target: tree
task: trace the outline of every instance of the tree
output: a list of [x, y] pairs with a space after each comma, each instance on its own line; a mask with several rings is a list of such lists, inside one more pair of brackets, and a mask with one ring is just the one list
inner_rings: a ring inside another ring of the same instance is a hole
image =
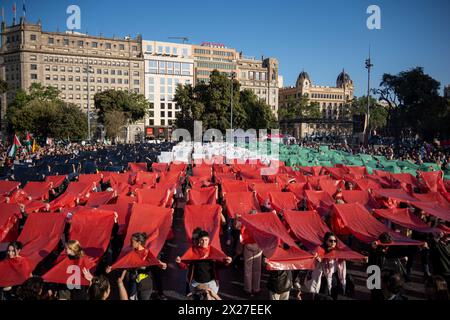
[[6, 81], [2, 80], [0, 80], [0, 94], [4, 94], [5, 93], [9, 90], [8, 83]]
[[279, 107], [279, 120], [290, 120], [300, 118], [321, 118], [322, 116], [320, 109], [320, 105], [316, 102], [312, 102], [305, 96], [300, 97], [302, 98], [297, 99], [290, 95], [287, 102], [287, 107], [283, 106]]
[[177, 114], [176, 124], [177, 128], [183, 128], [193, 132], [193, 122], [196, 120], [202, 121], [205, 129], [213, 128], [224, 132], [232, 126], [230, 122], [231, 110], [231, 99], [233, 102], [233, 128], [238, 128], [246, 130], [249, 128], [259, 129], [264, 128], [273, 128], [277, 127], [277, 122], [269, 106], [255, 95], [252, 91], [246, 90], [240, 91], [240, 86], [239, 82], [235, 80], [233, 82], [225, 75], [215, 70], [211, 74], [209, 84], [199, 84], [194, 88], [190, 85], [178, 86], [175, 95], [175, 101], [180, 110]]
[[[387, 108], [379, 104], [375, 98], [371, 96], [369, 101], [370, 109], [370, 115], [369, 126], [370, 130], [380, 129], [385, 127], [387, 123], [388, 113]], [[351, 102], [349, 110], [351, 116], [356, 115], [365, 115], [367, 112], [367, 96], [363, 96], [359, 98], [355, 97]]]
[[25, 90], [17, 90], [14, 102], [8, 106], [7, 112], [8, 132], [25, 135], [26, 132], [31, 132], [36, 137], [42, 138], [51, 137], [58, 139], [73, 139], [78, 140], [84, 138], [87, 134], [87, 120], [85, 115], [76, 105], [63, 102], [59, 97], [59, 92], [56, 88], [49, 86], [43, 86], [39, 83], [35, 83], [30, 86], [28, 94]]
[[193, 88], [191, 84], [183, 85], [179, 84], [176, 89], [174, 100], [180, 109], [176, 116], [175, 126], [178, 128], [182, 128], [188, 130], [192, 135], [194, 127], [194, 120], [200, 120], [205, 108], [202, 102], [198, 101], [195, 97]]
[[445, 136], [450, 136], [450, 129], [448, 125], [448, 121], [450, 117], [450, 105], [448, 101], [439, 95], [440, 83], [425, 73], [421, 67], [415, 68], [401, 72], [396, 75], [384, 74], [379, 89], [375, 92], [380, 95], [380, 100], [386, 101], [389, 107], [389, 126], [394, 129], [394, 133], [397, 137], [403, 132], [409, 131], [413, 133], [420, 133], [426, 140], [440, 135]]
[[134, 122], [142, 119], [149, 110], [149, 104], [144, 95], [133, 92], [127, 91], [106, 90], [106, 91], [96, 93], [94, 97], [95, 109], [96, 107], [99, 122], [103, 124], [105, 123], [105, 114], [112, 111], [116, 111], [123, 112], [127, 122]]
[[120, 111], [116, 110], [111, 110], [113, 111], [108, 111], [104, 116], [104, 122], [105, 120], [104, 127], [105, 125], [106, 136], [110, 139], [114, 141], [116, 140], [123, 127], [126, 123], [126, 118], [124, 113]]
[[240, 94], [240, 103], [242, 106], [246, 115], [246, 119], [244, 127], [247, 129], [251, 128], [256, 129], [268, 129], [277, 128], [278, 124], [276, 119], [269, 105], [266, 104], [263, 100], [258, 98], [252, 90], [244, 89]]

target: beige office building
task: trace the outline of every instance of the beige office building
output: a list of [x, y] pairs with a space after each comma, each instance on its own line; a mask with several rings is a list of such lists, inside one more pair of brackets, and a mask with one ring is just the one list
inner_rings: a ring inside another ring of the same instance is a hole
[[[39, 82], [46, 86], [54, 86], [60, 90], [62, 100], [76, 105], [86, 112], [88, 108], [88, 101], [92, 117], [95, 117], [94, 98], [95, 93], [106, 90], [129, 90], [144, 94], [144, 62], [142, 50], [142, 42], [140, 38], [132, 39], [128, 37], [124, 39], [95, 36], [70, 32], [51, 32], [43, 31], [41, 23], [31, 24], [21, 19], [21, 23], [8, 27], [2, 24], [2, 41], [1, 54], [3, 62], [1, 66], [1, 74], [8, 84], [10, 91], [2, 97], [1, 118], [3, 123], [6, 109], [6, 103], [14, 99], [16, 91], [21, 88], [27, 90], [32, 83]], [[143, 135], [142, 124], [130, 125], [127, 134], [129, 141], [133, 141], [136, 137]], [[89, 66], [89, 84], [88, 79], [87, 66]]]
[[[339, 74], [336, 80], [336, 87], [315, 85], [307, 73], [303, 71], [299, 74], [295, 87], [286, 87], [279, 90], [279, 106], [288, 107], [289, 100], [298, 100], [302, 97], [307, 97], [310, 103], [315, 102], [319, 104], [322, 115], [322, 119], [327, 120], [344, 120], [345, 108], [354, 96], [354, 85], [349, 75], [343, 71]], [[299, 137], [304, 137], [313, 134], [326, 134], [338, 130], [339, 126], [333, 125], [333, 121], [324, 121], [324, 123], [303, 123], [300, 127], [296, 128], [297, 133], [295, 135]]]
[[237, 78], [241, 85], [241, 90], [246, 89], [253, 91], [256, 95], [270, 106], [273, 113], [277, 116], [278, 112], [278, 97], [279, 85], [278, 66], [278, 62], [276, 58], [257, 59], [248, 57], [244, 57], [241, 52], [237, 61], [238, 67]]
[[278, 91], [279, 87], [278, 68], [278, 62], [275, 58], [257, 59], [250, 57], [245, 57], [242, 52], [238, 53], [235, 49], [227, 48], [225, 45], [216, 43], [203, 43], [200, 45], [192, 45], [192, 50], [195, 64], [194, 67], [194, 80], [195, 84], [202, 83], [208, 83], [210, 75], [213, 70], [217, 70], [228, 77], [231, 77], [233, 73], [241, 85], [241, 90], [246, 89], [252, 90], [256, 95], [267, 103], [271, 108], [275, 115], [277, 115], [278, 107]]

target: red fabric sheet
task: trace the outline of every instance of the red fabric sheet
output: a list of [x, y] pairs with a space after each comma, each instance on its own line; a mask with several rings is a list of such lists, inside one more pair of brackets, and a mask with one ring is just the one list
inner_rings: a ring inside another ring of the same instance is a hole
[[[114, 223], [114, 212], [97, 209], [86, 209], [78, 211], [72, 218], [69, 239], [78, 240], [85, 252], [84, 258], [72, 260], [68, 258], [64, 251], [61, 255], [56, 263], [47, 273], [43, 275], [43, 279], [48, 282], [66, 284], [70, 278], [71, 274], [67, 272], [69, 267], [73, 265], [79, 266], [82, 270], [83, 266], [92, 271], [101, 257], [105, 252], [109, 244]], [[89, 285], [89, 284], [81, 273], [81, 285]]]
[[157, 184], [158, 173], [156, 173], [140, 171], [136, 173], [135, 185], [136, 184], [137, 186], [141, 186], [145, 184], [152, 187]]
[[64, 175], [59, 175], [55, 176], [46, 176], [45, 181], [53, 183], [52, 184], [52, 188], [57, 188], [62, 185], [64, 181], [65, 181], [67, 177]]
[[0, 195], [5, 196], [9, 194], [20, 186], [20, 182], [12, 181], [0, 180]]
[[206, 176], [198, 177], [200, 176], [189, 176], [189, 183], [192, 189], [198, 189], [204, 187], [208, 187], [212, 185], [211, 178]]
[[[285, 228], [274, 212], [260, 213], [244, 216], [240, 218], [247, 231], [250, 233], [267, 259], [267, 268], [270, 270], [285, 270], [308, 269], [313, 269], [314, 265], [314, 260], [313, 255], [300, 249], [295, 242], [290, 236]], [[284, 248], [282, 244], [287, 244], [290, 248]]]
[[30, 181], [29, 180], [23, 189], [24, 192], [34, 200], [48, 200], [51, 183], [49, 182], [41, 182]]
[[370, 195], [368, 191], [360, 190], [342, 190], [342, 192], [343, 198], [346, 203], [359, 203], [366, 207], [369, 211], [376, 208], [380, 208], [380, 206], [376, 200]]
[[319, 185], [321, 190], [327, 192], [332, 198], [336, 193], [338, 188], [344, 189], [344, 181], [342, 180], [330, 180], [326, 179], [328, 180], [321, 180], [319, 181]]
[[118, 234], [124, 234], [128, 226], [131, 214], [132, 205], [135, 199], [130, 197], [119, 196], [114, 204], [101, 205], [98, 209], [114, 211], [118, 214], [118, 221], [119, 227]]
[[333, 198], [327, 193], [324, 191], [305, 190], [305, 196], [307, 200], [307, 205], [309, 210], [315, 210], [319, 212], [322, 216], [327, 215], [328, 215], [332, 207], [335, 202]]
[[228, 192], [246, 192], [250, 189], [248, 189], [248, 185], [245, 181], [237, 180], [225, 180], [221, 182], [222, 193], [223, 195], [227, 193]]
[[[325, 233], [332, 231], [328, 227], [322, 220], [316, 211], [284, 211], [284, 217], [291, 231], [299, 241], [303, 243], [310, 252], [318, 252], [318, 249], [322, 244]], [[336, 250], [322, 256], [322, 258], [335, 258], [349, 260], [360, 260], [365, 259], [365, 257], [347, 247], [342, 241], [338, 241]]]
[[183, 172], [187, 170], [187, 164], [185, 163], [180, 163], [172, 162], [169, 167], [169, 171], [178, 172]]
[[392, 180], [396, 181], [399, 183], [399, 187], [403, 188], [408, 187], [408, 189], [415, 188], [419, 187], [419, 181], [414, 176], [409, 173], [391, 173], [391, 176]]
[[251, 189], [256, 192], [256, 196], [258, 200], [260, 205], [265, 205], [269, 200], [269, 193], [274, 191], [276, 192], [281, 191], [281, 186], [275, 183], [255, 183], [250, 185]]
[[410, 196], [407, 192], [402, 189], [379, 189], [377, 190], [373, 190], [373, 194], [377, 197], [382, 197], [396, 201], [409, 203], [412, 202], [417, 201], [414, 197]]
[[197, 166], [192, 168], [192, 172], [193, 176], [202, 177], [207, 177], [211, 178], [212, 176], [212, 166]]
[[230, 172], [220, 173], [222, 172], [215, 172], [214, 174], [215, 182], [219, 184], [226, 180], [234, 180], [236, 179], [236, 175], [234, 173]]
[[432, 192], [446, 192], [445, 186], [443, 182], [443, 171], [425, 172], [419, 171], [418, 173], [424, 184], [427, 189]]
[[305, 196], [305, 191], [306, 183], [290, 183], [286, 188], [286, 190], [293, 193], [299, 200], [303, 200]]
[[412, 202], [412, 205], [422, 210], [426, 213], [430, 215], [434, 216], [445, 221], [450, 222], [450, 210], [448, 207], [444, 207], [438, 204], [439, 203], [426, 202], [414, 201], [416, 202]]
[[57, 245], [64, 231], [65, 220], [65, 216], [61, 214], [51, 213], [32, 213], [28, 217], [20, 236], [18, 239], [24, 246], [20, 254], [20, 257], [16, 259], [6, 259], [0, 262], [0, 287], [5, 287], [19, 285], [29, 278], [31, 273], [38, 263], [44, 259]]
[[269, 200], [272, 207], [274, 209], [279, 213], [288, 210], [298, 210], [299, 200], [293, 193], [289, 192], [286, 192], [276, 191], [274, 192], [269, 192]]
[[375, 180], [371, 178], [367, 178], [363, 179], [359, 179], [355, 180], [356, 185], [357, 189], [361, 190], [365, 190], [372, 189], [370, 190], [382, 189], [382, 187], [380, 183]]
[[78, 178], [78, 181], [82, 183], [85, 183], [91, 185], [95, 184], [98, 185], [102, 179], [102, 174], [98, 173], [96, 174], [80, 174]]
[[137, 203], [154, 205], [163, 207], [167, 205], [169, 201], [169, 198], [171, 194], [169, 190], [165, 189], [164, 189], [143, 188], [145, 189], [140, 189], [136, 190], [136, 193]]
[[131, 184], [134, 182], [132, 176], [129, 172], [127, 173], [116, 173], [114, 172], [110, 174], [110, 182], [112, 187], [115, 188], [115, 186], [119, 185], [120, 184]]
[[411, 213], [409, 209], [404, 209], [395, 208], [391, 209], [378, 209], [374, 210], [374, 215], [386, 219], [396, 224], [409, 229], [425, 233], [430, 233], [438, 230], [435, 228], [431, 228], [418, 217]]
[[128, 169], [132, 172], [139, 172], [144, 171], [144, 172], [148, 171], [147, 168], [147, 163], [135, 163], [129, 162], [128, 165]]
[[322, 170], [322, 166], [315, 166], [311, 167], [303, 166], [304, 167], [299, 167], [301, 172], [311, 175], [315, 176], [319, 176]]
[[248, 170], [240, 171], [240, 177], [242, 177], [244, 179], [253, 179], [262, 180], [261, 171], [259, 168], [255, 170]]
[[169, 168], [167, 163], [152, 163], [152, 171], [155, 172], [166, 172], [168, 169]]
[[[173, 209], [166, 208], [145, 204], [135, 204], [132, 205], [130, 222], [127, 230], [127, 234], [124, 242], [124, 246], [118, 259], [112, 266], [113, 269], [122, 269], [135, 268], [160, 264], [156, 258], [160, 252], [171, 229], [172, 223]], [[133, 234], [138, 232], [145, 232], [148, 238], [145, 245], [145, 249], [141, 251], [134, 251], [131, 246], [131, 238]]]
[[450, 209], [450, 202], [448, 202], [444, 196], [438, 192], [431, 192], [424, 194], [419, 194], [415, 193], [412, 195], [420, 201], [425, 202], [433, 202], [438, 204], [443, 207], [448, 208]]
[[355, 178], [357, 179], [361, 179], [365, 177], [368, 173], [366, 167], [364, 166], [345, 166], [345, 168], [348, 172], [351, 175]]
[[113, 191], [105, 191], [103, 192], [94, 192], [90, 193], [88, 200], [85, 205], [87, 207], [98, 207], [102, 205], [106, 204], [110, 201], [115, 197], [115, 192]]
[[392, 245], [421, 245], [423, 242], [416, 241], [400, 235], [391, 230], [375, 218], [359, 203], [353, 204], [335, 204], [333, 209], [332, 222], [333, 230], [338, 234], [353, 234], [358, 239], [363, 242], [368, 243], [378, 240], [379, 235], [387, 231], [391, 235], [393, 240]]
[[21, 218], [20, 208], [18, 204], [14, 204], [0, 203], [0, 242], [7, 242], [14, 241], [17, 237], [17, 223], [19, 218]]
[[185, 222], [184, 220], [186, 235], [189, 243], [192, 243], [192, 236], [193, 232], [197, 227], [208, 232], [210, 237], [210, 245], [211, 249], [204, 255], [200, 256], [198, 251], [192, 248], [192, 246], [185, 252], [181, 258], [183, 262], [187, 262], [195, 260], [215, 260], [222, 261], [226, 256], [223, 252], [220, 243], [221, 214], [222, 209], [219, 205], [216, 204], [212, 205], [186, 205], [185, 210]]
[[307, 188], [311, 190], [319, 190], [320, 188], [320, 184], [319, 186], [320, 181], [325, 180], [331, 180], [331, 177], [328, 175], [323, 175], [319, 176], [308, 176], [307, 179]]
[[216, 204], [217, 202], [218, 195], [217, 194], [217, 187], [205, 187], [207, 188], [195, 189], [188, 189], [188, 200], [187, 204], [192, 205], [197, 205]]

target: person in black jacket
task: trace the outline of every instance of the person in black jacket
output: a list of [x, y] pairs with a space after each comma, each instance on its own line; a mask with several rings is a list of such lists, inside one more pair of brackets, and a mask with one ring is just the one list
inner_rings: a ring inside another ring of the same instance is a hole
[[[407, 261], [407, 257], [408, 253], [407, 249], [400, 246], [391, 246], [388, 244], [392, 243], [392, 238], [389, 234], [385, 232], [380, 235], [378, 241], [372, 243], [372, 247], [369, 253], [368, 261], [368, 265], [377, 265], [380, 269], [382, 271], [386, 269], [392, 270], [399, 274], [403, 280], [406, 275], [406, 270], [402, 260]], [[383, 300], [383, 295], [381, 289], [371, 289], [371, 300]]]
[[450, 286], [450, 245], [448, 241], [448, 236], [443, 233], [445, 232], [438, 232], [430, 242], [430, 253], [433, 271], [433, 274], [442, 276], [446, 281], [448, 286]]
[[290, 291], [293, 286], [292, 272], [289, 270], [276, 270], [274, 271], [269, 271], [269, 277], [267, 287], [269, 290], [271, 300], [289, 300]]

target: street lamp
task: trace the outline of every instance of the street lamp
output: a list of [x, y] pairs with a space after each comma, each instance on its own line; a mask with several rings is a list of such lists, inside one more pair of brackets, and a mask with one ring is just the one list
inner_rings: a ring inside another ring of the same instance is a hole
[[370, 48], [369, 46], [369, 57], [365, 62], [365, 67], [368, 71], [368, 78], [367, 97], [367, 120], [365, 136], [366, 136], [366, 143], [368, 144], [370, 133], [369, 123], [370, 115], [370, 75], [371, 69], [373, 66], [372, 62], [371, 64], [371, 59]]
[[230, 121], [230, 126], [233, 131], [233, 83], [235, 79], [236, 75], [235, 72], [232, 72], [231, 75], [231, 89], [230, 104], [231, 108]]
[[90, 66], [89, 61], [88, 59], [87, 61], [85, 71], [86, 71], [87, 79], [87, 110], [88, 130], [88, 141], [91, 141], [91, 135], [90, 110], [90, 84], [89, 86], [90, 81], [89, 77], [89, 73], [93, 72], [93, 68]]

